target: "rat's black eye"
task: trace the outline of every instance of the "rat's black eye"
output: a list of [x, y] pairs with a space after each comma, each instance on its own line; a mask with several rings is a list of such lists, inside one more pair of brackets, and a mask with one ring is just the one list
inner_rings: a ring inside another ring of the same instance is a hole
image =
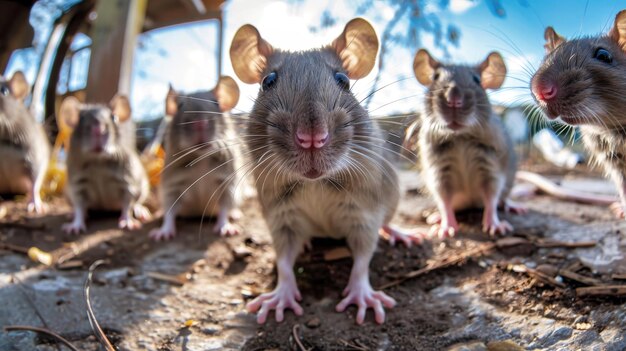
[[608, 64], [612, 63], [613, 58], [612, 57], [611, 53], [607, 50], [603, 48], [598, 48], [594, 54], [594, 58], [600, 61]]
[[334, 76], [336, 82], [341, 88], [345, 90], [349, 90], [350, 88], [350, 81], [346, 74], [340, 72], [336, 72]]
[[272, 72], [263, 78], [262, 83], [262, 89], [263, 91], [267, 91], [273, 87], [276, 83], [277, 79], [277, 74], [274, 72]]
[[475, 74], [473, 76], [473, 80], [476, 84], [481, 85], [481, 79], [479, 75]]
[[0, 94], [4, 96], [8, 96], [10, 93], [10, 89], [6, 86], [1, 86], [0, 89]]

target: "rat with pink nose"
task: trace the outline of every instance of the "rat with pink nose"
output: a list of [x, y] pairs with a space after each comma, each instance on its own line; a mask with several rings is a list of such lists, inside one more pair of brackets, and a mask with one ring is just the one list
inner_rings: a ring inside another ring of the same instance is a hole
[[343, 293], [344, 297], [335, 309], [340, 313], [352, 304], [358, 305], [356, 323], [363, 324], [368, 307], [373, 309], [376, 322], [384, 323], [385, 307], [392, 308], [396, 302], [382, 291], [374, 291], [369, 280], [369, 265], [377, 245], [379, 230], [401, 240], [407, 239], [388, 225], [398, 204], [399, 192], [397, 175], [386, 152], [384, 135], [350, 91], [350, 80], [365, 77], [373, 68], [378, 50], [378, 39], [372, 25], [357, 17], [349, 22], [340, 36], [326, 47], [302, 52], [288, 52], [275, 48], [262, 38], [257, 29], [251, 25], [244, 25], [236, 33], [229, 51], [235, 73], [245, 84], [261, 83], [261, 89], [247, 121], [245, 139], [252, 162], [251, 168], [264, 216], [271, 232], [277, 263], [278, 281], [275, 289], [256, 298], [247, 305], [249, 311], [258, 312], [257, 321], [264, 324], [270, 311], [275, 310], [276, 321], [283, 321], [285, 308], [302, 316], [301, 293], [297, 287], [293, 267], [297, 256], [312, 237], [345, 238], [352, 252], [354, 261], [348, 284]]

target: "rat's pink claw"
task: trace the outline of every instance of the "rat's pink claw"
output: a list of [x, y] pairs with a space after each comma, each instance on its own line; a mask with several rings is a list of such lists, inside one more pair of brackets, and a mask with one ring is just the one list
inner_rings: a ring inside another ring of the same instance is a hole
[[284, 318], [284, 313], [285, 309], [292, 309], [297, 316], [303, 315], [303, 310], [298, 301], [301, 301], [301, 295], [297, 288], [294, 284], [286, 284], [282, 286], [277, 286], [275, 290], [269, 293], [262, 294], [247, 304], [246, 307], [249, 312], [253, 313], [258, 311], [257, 318], [257, 323], [262, 324], [266, 322], [268, 314], [271, 310], [275, 310], [275, 318], [277, 322], [282, 322]]
[[359, 280], [356, 284], [351, 284], [343, 291], [344, 298], [336, 307], [336, 312], [343, 312], [348, 306], [353, 304], [357, 306], [358, 310], [357, 311], [356, 323], [360, 325], [364, 322], [367, 309], [372, 308], [374, 312], [376, 322], [381, 325], [385, 320], [385, 312], [384, 307], [389, 308], [393, 308], [396, 304], [395, 300], [381, 291], [375, 291], [366, 279], [363, 280]]

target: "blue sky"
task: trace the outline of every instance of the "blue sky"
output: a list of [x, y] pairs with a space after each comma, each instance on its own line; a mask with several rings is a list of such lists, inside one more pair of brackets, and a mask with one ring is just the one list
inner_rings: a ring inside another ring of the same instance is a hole
[[[611, 27], [615, 14], [626, 7], [626, 0], [500, 0], [506, 14], [503, 19], [493, 15], [489, 0], [426, 0], [425, 14], [438, 16], [445, 26], [452, 24], [460, 30], [461, 35], [458, 47], [449, 46], [450, 60], [454, 62], [479, 63], [492, 50], [500, 51], [506, 60], [510, 75], [505, 82], [505, 88], [490, 95], [495, 103], [512, 104], [530, 99], [527, 84], [529, 77], [525, 69], [539, 66], [543, 52], [543, 33], [545, 26], [552, 25], [558, 32], [566, 37], [595, 34], [606, 31]], [[135, 61], [131, 97], [135, 118], [155, 117], [163, 113], [163, 103], [169, 82], [177, 89], [186, 92], [211, 89], [217, 80], [216, 71], [216, 23], [209, 21], [164, 29], [148, 33], [142, 40], [143, 48], [138, 50]], [[295, 50], [317, 47], [328, 43], [338, 35], [347, 21], [356, 15], [356, 8], [359, 2], [330, 0], [229, 0], [224, 7], [225, 27], [224, 40], [223, 73], [235, 77], [228, 56], [230, 41], [238, 28], [247, 22], [255, 25], [266, 39], [276, 47]], [[387, 59], [387, 69], [382, 73], [380, 86], [393, 83], [376, 94], [370, 106], [373, 115], [419, 111], [424, 90], [412, 76], [412, 59], [419, 47], [394, 47]], [[373, 9], [363, 16], [371, 20], [380, 36], [386, 22], [394, 15], [393, 9], [384, 1], [375, 0]], [[237, 112], [248, 112], [252, 106], [252, 101], [258, 90], [258, 85], [249, 85], [239, 82], [242, 92], [240, 101], [236, 108]], [[313, 33], [308, 28], [319, 25], [322, 12], [327, 9], [338, 19], [335, 25]], [[421, 45], [429, 50], [435, 57], [443, 58], [443, 52], [435, 46], [433, 36], [426, 33], [420, 37]], [[375, 75], [376, 71], [355, 84], [353, 89], [360, 97], [368, 93]], [[25, 66], [24, 60], [14, 59], [7, 71], [8, 75], [19, 68], [32, 72], [28, 77], [34, 77], [34, 69]]]

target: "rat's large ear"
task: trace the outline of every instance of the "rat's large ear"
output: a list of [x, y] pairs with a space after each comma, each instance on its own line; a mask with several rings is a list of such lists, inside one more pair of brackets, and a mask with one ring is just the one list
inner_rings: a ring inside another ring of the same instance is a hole
[[611, 30], [608, 35], [621, 47], [623, 51], [626, 51], [626, 10], [621, 10], [616, 16], [613, 28]]
[[74, 129], [77, 125], [79, 120], [80, 112], [80, 108], [81, 104], [77, 98], [73, 96], [67, 96], [63, 101], [60, 107], [59, 112], [57, 116], [57, 124], [60, 131], [70, 131]]
[[216, 86], [213, 91], [219, 105], [221, 111], [224, 112], [228, 111], [235, 107], [239, 100], [240, 92], [237, 84], [234, 79], [229, 76], [221, 76]]
[[546, 53], [550, 53], [552, 51], [557, 47], [566, 41], [566, 39], [558, 34], [551, 26], [550, 26], [545, 29], [544, 35], [544, 39], [546, 40], [544, 47], [546, 51]]
[[350, 79], [359, 79], [365, 77], [370, 73], [374, 66], [378, 52], [379, 42], [375, 31], [369, 22], [361, 18], [355, 18], [347, 23], [342, 33], [331, 43], [331, 47], [335, 50], [343, 62], [343, 66], [346, 70]]
[[507, 72], [506, 66], [502, 57], [498, 52], [491, 52], [488, 56], [478, 67], [478, 69], [481, 75], [481, 86], [485, 89], [497, 89], [501, 87], [505, 79]]
[[12, 76], [8, 83], [13, 97], [20, 101], [24, 101], [24, 100], [28, 95], [30, 91], [30, 86], [27, 81], [22, 71], [16, 71]]
[[273, 47], [261, 37], [259, 32], [253, 25], [247, 24], [238, 29], [231, 44], [230, 51], [230, 56], [234, 71], [240, 80], [249, 84], [259, 83], [261, 80], [261, 75], [267, 64], [267, 59], [274, 51]]
[[114, 116], [118, 118], [119, 122], [124, 122], [130, 119], [132, 111], [129, 100], [125, 95], [120, 94], [116, 94], [113, 98], [109, 104]]
[[178, 110], [178, 94], [175, 90], [171, 84], [169, 84], [169, 87], [165, 102], [165, 112], [167, 116], [174, 116], [177, 114]]
[[420, 49], [416, 54], [414, 59], [413, 66], [414, 73], [419, 83], [425, 86], [429, 86], [433, 81], [433, 76], [436, 70], [441, 64], [433, 58], [426, 49]]

